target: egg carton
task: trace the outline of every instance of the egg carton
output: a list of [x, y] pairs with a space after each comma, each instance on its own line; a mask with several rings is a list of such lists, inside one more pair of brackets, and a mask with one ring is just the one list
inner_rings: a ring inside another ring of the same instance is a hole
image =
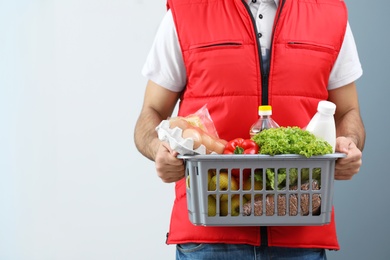
[[178, 127], [170, 128], [169, 120], [163, 120], [156, 128], [157, 134], [158, 132], [158, 137], [161, 141], [165, 141], [169, 143], [170, 147], [181, 155], [193, 155], [197, 154], [204, 155], [206, 154], [206, 148], [202, 143], [198, 148], [194, 149], [194, 140], [190, 138], [182, 138], [182, 129]]

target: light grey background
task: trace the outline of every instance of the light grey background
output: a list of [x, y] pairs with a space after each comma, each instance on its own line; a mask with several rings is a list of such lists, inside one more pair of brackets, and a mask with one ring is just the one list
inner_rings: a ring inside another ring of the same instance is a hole
[[[0, 260], [33, 260], [174, 259], [174, 246], [164, 245], [173, 199], [173, 184], [163, 184], [155, 174], [153, 163], [144, 158], [136, 151], [133, 141], [133, 128], [140, 109], [146, 80], [141, 76], [140, 71], [160, 21], [165, 11], [165, 1], [126, 0], [16, 0], [12, 1], [0, 0]], [[358, 82], [362, 113], [367, 129], [367, 140], [361, 172], [351, 181], [336, 182], [334, 200], [341, 251], [328, 253], [328, 259], [386, 259], [390, 256], [389, 237], [389, 201], [387, 197], [390, 180], [388, 162], [390, 142], [389, 133], [389, 94], [388, 81], [390, 37], [388, 32], [390, 23], [388, 0], [369, 1], [349, 0], [350, 20], [364, 68], [364, 75]]]

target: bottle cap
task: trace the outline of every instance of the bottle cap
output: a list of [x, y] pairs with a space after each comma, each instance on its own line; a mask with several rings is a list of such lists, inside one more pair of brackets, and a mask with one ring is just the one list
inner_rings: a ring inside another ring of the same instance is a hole
[[317, 110], [322, 113], [330, 115], [334, 115], [336, 109], [336, 105], [333, 103], [329, 101], [321, 100], [318, 104]]
[[261, 115], [272, 115], [272, 106], [268, 105], [262, 105], [258, 107], [258, 114]]

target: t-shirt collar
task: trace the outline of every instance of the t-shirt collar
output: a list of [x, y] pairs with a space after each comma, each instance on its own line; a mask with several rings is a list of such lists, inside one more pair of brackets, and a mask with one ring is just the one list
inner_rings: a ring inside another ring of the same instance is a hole
[[[279, 5], [279, 1], [281, 0], [257, 0], [255, 1], [268, 2], [274, 1], [277, 7]], [[252, 3], [252, 0], [247, 0], [247, 2], [249, 5], [251, 1]]]

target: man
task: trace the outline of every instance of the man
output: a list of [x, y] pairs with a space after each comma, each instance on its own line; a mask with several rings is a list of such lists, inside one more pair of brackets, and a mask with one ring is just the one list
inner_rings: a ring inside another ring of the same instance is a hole
[[355, 82], [362, 74], [354, 40], [347, 19], [347, 11], [343, 1], [333, 0], [168, 0], [169, 10], [163, 20], [142, 73], [149, 78], [145, 93], [143, 107], [135, 128], [135, 143], [141, 153], [155, 162], [157, 173], [164, 183], [176, 182], [176, 198], [171, 219], [171, 224], [167, 244], [177, 244], [177, 259], [262, 259], [266, 257], [277, 257], [274, 259], [326, 259], [325, 249], [339, 250], [333, 214], [330, 225], [310, 227], [200, 227], [192, 225], [188, 219], [186, 205], [183, 162], [176, 158], [177, 154], [164, 142], [158, 140], [155, 128], [161, 121], [171, 116], [176, 104], [180, 98], [179, 115], [184, 116], [193, 113], [206, 103], [220, 137], [226, 141], [238, 137], [249, 138], [249, 128], [257, 118], [257, 106], [263, 104], [272, 104], [274, 119], [282, 126], [294, 126], [305, 127], [316, 111], [319, 100], [329, 100], [337, 105], [335, 117], [337, 136], [336, 151], [346, 153], [347, 157], [336, 161], [335, 180], [349, 180], [359, 171], [365, 139], [365, 130], [361, 119]]

